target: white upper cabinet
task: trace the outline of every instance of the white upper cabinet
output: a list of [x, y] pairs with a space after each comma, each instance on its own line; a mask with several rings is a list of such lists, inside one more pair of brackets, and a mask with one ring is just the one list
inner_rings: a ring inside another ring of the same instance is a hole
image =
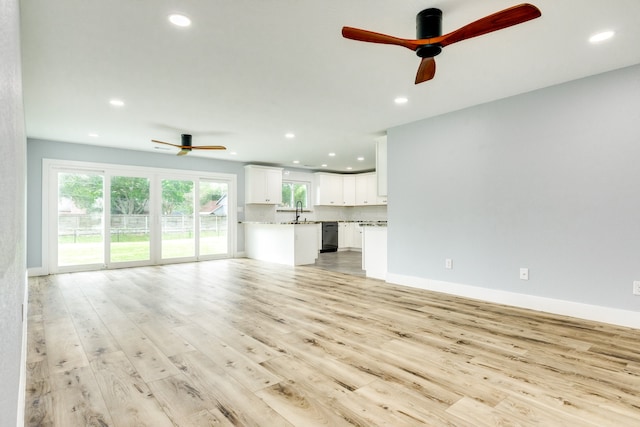
[[355, 183], [356, 179], [356, 175], [342, 175], [343, 187], [343, 206], [354, 206], [356, 199], [356, 185]]
[[377, 179], [375, 173], [356, 174], [356, 205], [361, 206], [374, 205], [378, 205], [377, 184]]
[[316, 195], [316, 205], [339, 206], [344, 206], [343, 189], [343, 178], [341, 174], [321, 173], [315, 173]]
[[315, 178], [315, 205], [336, 206], [363, 206], [386, 205], [387, 200], [386, 196], [379, 196], [377, 186], [377, 175], [375, 172], [358, 174], [339, 174], [319, 172], [314, 174]]
[[282, 203], [282, 168], [277, 168], [253, 165], [245, 165], [245, 203], [250, 204], [275, 204], [277, 205]]
[[387, 187], [387, 137], [385, 136], [379, 138], [376, 143], [376, 162], [377, 184], [377, 190], [378, 196], [380, 196], [386, 205]]

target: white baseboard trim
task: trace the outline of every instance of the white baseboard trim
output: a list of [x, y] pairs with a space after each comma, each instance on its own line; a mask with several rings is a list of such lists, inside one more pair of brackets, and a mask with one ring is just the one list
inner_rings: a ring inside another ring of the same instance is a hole
[[26, 396], [27, 374], [26, 370], [27, 362], [28, 325], [27, 321], [28, 315], [28, 302], [29, 298], [28, 275], [25, 270], [25, 276], [22, 315], [22, 346], [21, 353], [20, 376], [20, 387], [18, 397], [18, 412], [16, 424], [16, 427], [24, 427], [24, 417], [26, 405]]
[[32, 277], [48, 275], [48, 273], [45, 268], [41, 267], [37, 267], [35, 268], [31, 268], [27, 269], [27, 273], [28, 277]]
[[423, 278], [387, 273], [386, 281], [390, 283], [480, 300], [544, 312], [611, 324], [615, 325], [640, 329], [640, 312], [619, 309], [536, 296], [455, 283], [434, 280]]

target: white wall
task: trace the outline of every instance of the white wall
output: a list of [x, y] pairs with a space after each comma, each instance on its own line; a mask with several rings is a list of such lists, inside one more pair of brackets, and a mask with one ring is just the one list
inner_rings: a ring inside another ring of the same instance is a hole
[[25, 210], [26, 142], [24, 126], [20, 57], [19, 22], [19, 0], [0, 0], [0, 83], [0, 203], [0, 353], [0, 426], [22, 425], [23, 421], [25, 376], [24, 354], [25, 356], [24, 340], [26, 328], [22, 316], [22, 305], [25, 301], [26, 291], [26, 263]]
[[[632, 282], [640, 279], [640, 66], [634, 66], [401, 126], [388, 131], [389, 193], [393, 195], [388, 211], [389, 273], [409, 281], [424, 281], [468, 285], [479, 290], [477, 296], [494, 291], [616, 309], [640, 315], [640, 296], [632, 296]], [[519, 280], [519, 267], [530, 268], [530, 281]], [[445, 258], [453, 259], [453, 270], [445, 270]]]

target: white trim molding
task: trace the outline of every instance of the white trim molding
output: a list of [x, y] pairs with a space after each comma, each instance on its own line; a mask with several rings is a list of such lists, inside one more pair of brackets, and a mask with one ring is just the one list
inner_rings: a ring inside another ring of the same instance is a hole
[[29, 278], [30, 277], [44, 276], [49, 274], [47, 269], [43, 267], [36, 267], [32, 268], [28, 268], [27, 270], [27, 274]]
[[569, 316], [586, 320], [601, 322], [615, 325], [640, 329], [640, 312], [619, 309], [536, 296], [463, 284], [435, 280], [424, 278], [387, 273], [386, 281], [388, 283], [416, 288], [501, 304], [555, 314]]

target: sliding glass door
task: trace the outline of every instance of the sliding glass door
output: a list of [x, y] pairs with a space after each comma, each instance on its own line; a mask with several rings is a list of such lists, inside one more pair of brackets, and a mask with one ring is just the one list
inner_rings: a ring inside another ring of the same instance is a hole
[[199, 186], [199, 252], [200, 257], [225, 255], [229, 252], [228, 201], [229, 183], [224, 181], [217, 181], [201, 179]]
[[161, 204], [162, 208], [161, 227], [162, 242], [161, 247], [161, 256], [163, 260], [178, 258], [194, 258], [196, 254], [195, 240], [194, 205], [194, 194], [195, 188], [193, 180], [161, 179]]
[[95, 269], [104, 267], [104, 176], [101, 172], [61, 171], [57, 173], [57, 203], [51, 205], [56, 206], [57, 232], [54, 239], [56, 243], [57, 253], [56, 265], [63, 270], [71, 266], [84, 267], [76, 269]]
[[110, 263], [141, 263], [148, 264], [151, 260], [151, 237], [150, 206], [151, 201], [150, 194], [150, 177], [116, 175], [111, 177], [109, 181], [110, 187], [109, 191], [110, 197], [110, 212], [108, 236], [110, 237], [109, 252]]
[[48, 262], [50, 273], [158, 264], [230, 257], [233, 252], [232, 240], [235, 235], [235, 176], [228, 175], [175, 173], [159, 172], [150, 168], [132, 168], [140, 170], [129, 171], [101, 164], [101, 169], [62, 167], [49, 166], [50, 209], [47, 215], [50, 257]]

